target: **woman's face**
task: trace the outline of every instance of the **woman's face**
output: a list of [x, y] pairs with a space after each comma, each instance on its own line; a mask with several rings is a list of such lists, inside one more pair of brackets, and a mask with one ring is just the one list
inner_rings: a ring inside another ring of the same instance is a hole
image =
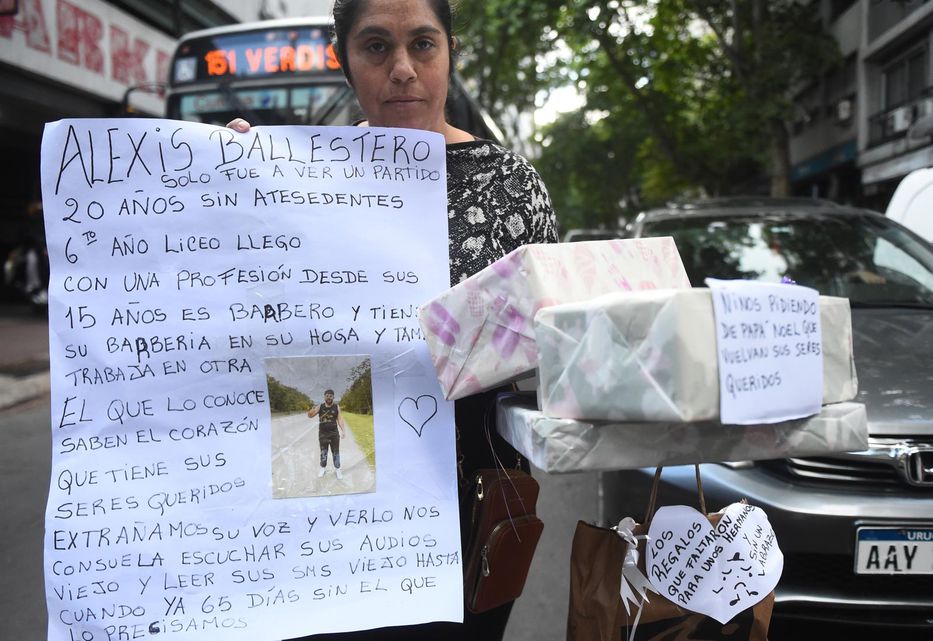
[[444, 133], [446, 125], [444, 111], [450, 70], [447, 34], [426, 0], [369, 0], [361, 11], [347, 38], [347, 57], [356, 96], [371, 126], [404, 127]]

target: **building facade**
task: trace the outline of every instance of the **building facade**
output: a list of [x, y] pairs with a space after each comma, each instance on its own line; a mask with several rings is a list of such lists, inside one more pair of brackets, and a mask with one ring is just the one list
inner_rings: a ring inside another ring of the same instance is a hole
[[797, 110], [791, 143], [792, 179], [794, 193], [866, 206], [883, 211], [900, 180], [912, 170], [933, 165], [933, 90], [929, 50], [933, 41], [933, 3], [929, 0], [822, 0], [819, 6], [829, 30], [838, 42], [842, 60], [835, 70], [820, 81], [804, 89], [797, 97]]
[[[206, 0], [177, 0], [161, 2], [138, 0], [0, 0], [0, 261], [6, 262], [16, 248], [32, 244], [42, 247], [44, 237], [39, 166], [41, 140], [44, 124], [64, 118], [123, 116], [127, 101], [149, 115], [162, 115], [165, 105], [159, 93], [132, 89], [152, 86], [166, 79], [177, 35], [188, 30], [237, 22], [236, 18], [221, 6]], [[16, 291], [0, 282], [0, 300], [16, 299]]]

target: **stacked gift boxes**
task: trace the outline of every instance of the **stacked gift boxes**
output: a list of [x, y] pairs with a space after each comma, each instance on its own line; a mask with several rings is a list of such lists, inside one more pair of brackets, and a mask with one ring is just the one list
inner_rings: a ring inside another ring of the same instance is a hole
[[712, 298], [709, 289], [691, 288], [672, 238], [655, 238], [522, 247], [422, 307], [420, 317], [444, 394], [450, 400], [495, 387], [538, 370], [538, 409], [509, 399], [500, 402], [497, 425], [501, 434], [540, 469], [556, 472], [621, 469], [667, 464], [801, 456], [862, 449], [867, 446], [867, 424], [863, 406], [851, 403], [857, 390], [848, 299], [820, 297], [823, 368], [823, 412], [806, 419], [749, 427], [722, 426], [719, 422], [719, 382]]

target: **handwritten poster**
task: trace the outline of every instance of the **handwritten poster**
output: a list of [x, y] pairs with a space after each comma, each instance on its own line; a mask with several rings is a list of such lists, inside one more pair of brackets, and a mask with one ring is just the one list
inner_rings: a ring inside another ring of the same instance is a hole
[[819, 414], [823, 396], [823, 366], [819, 295], [816, 290], [795, 285], [706, 279], [713, 297], [720, 385], [720, 408], [721, 422], [727, 424], [751, 424], [772, 423]]
[[728, 622], [737, 614], [761, 601], [776, 587], [783, 570], [783, 555], [778, 546], [775, 534], [763, 510], [743, 503], [734, 503], [726, 508], [715, 526], [695, 509], [685, 506], [667, 506], [659, 509], [653, 519], [649, 530], [646, 563], [649, 581], [658, 592], [685, 609], [705, 614], [724, 624]]
[[42, 146], [43, 197], [52, 274], [50, 288], [53, 466], [46, 524], [45, 561], [50, 640], [109, 641], [155, 637], [177, 639], [274, 639], [462, 617], [461, 558], [455, 480], [452, 404], [443, 401], [415, 315], [416, 307], [448, 287], [445, 150], [441, 136], [418, 131], [359, 128], [256, 127], [246, 135], [213, 126], [160, 120], [69, 120], [47, 125]]

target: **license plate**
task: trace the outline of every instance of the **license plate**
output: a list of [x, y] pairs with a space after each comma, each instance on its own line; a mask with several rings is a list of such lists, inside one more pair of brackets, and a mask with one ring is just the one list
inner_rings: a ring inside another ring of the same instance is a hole
[[897, 527], [874, 528], [864, 527], [857, 530], [855, 557], [855, 574], [933, 574], [933, 528]]

